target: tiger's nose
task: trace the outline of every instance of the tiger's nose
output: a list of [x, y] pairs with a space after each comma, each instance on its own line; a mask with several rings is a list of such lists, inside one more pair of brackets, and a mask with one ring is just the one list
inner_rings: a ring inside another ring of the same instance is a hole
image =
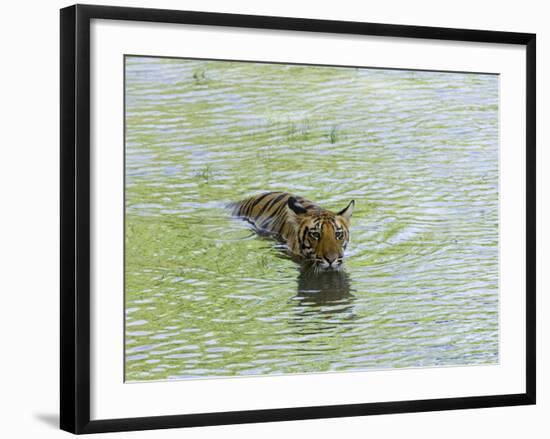
[[330, 267], [337, 259], [337, 257], [325, 257], [324, 259], [326, 260]]

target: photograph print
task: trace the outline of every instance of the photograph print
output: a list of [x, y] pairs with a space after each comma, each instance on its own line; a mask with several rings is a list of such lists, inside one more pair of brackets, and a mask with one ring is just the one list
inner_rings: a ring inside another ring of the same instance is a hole
[[124, 59], [125, 211], [125, 382], [138, 382], [443, 367], [463, 367], [499, 363], [499, 78], [497, 74], [313, 65], [126, 55]]

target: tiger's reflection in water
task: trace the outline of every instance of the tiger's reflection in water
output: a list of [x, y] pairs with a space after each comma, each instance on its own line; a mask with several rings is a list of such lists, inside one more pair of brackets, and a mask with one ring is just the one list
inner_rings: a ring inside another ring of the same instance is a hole
[[329, 271], [320, 271], [312, 270], [310, 266], [306, 265], [301, 265], [297, 279], [297, 293], [292, 300], [296, 303], [295, 311], [302, 317], [307, 316], [328, 317], [336, 317], [344, 320], [353, 319], [355, 315], [353, 311], [353, 304], [355, 297], [352, 293], [351, 282], [349, 275], [345, 270]]

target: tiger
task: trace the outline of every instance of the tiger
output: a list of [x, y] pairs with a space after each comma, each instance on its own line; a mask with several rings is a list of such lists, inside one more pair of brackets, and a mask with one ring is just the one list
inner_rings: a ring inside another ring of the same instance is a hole
[[312, 262], [316, 268], [323, 270], [337, 270], [341, 268], [344, 260], [344, 253], [350, 241], [350, 227], [355, 201], [351, 200], [345, 208], [336, 213], [323, 208], [313, 202], [302, 197], [285, 192], [266, 192], [228, 205], [233, 216], [244, 220], [251, 224], [257, 233], [270, 236], [285, 244], [287, 249], [292, 255], [302, 260]]

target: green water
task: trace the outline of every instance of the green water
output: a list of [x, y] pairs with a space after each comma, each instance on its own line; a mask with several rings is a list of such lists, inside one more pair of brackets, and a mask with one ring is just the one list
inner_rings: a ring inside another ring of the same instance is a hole
[[[490, 75], [277, 65], [250, 63], [126, 57], [126, 292], [126, 380], [133, 381], [398, 368], [490, 364], [498, 362], [498, 76]], [[308, 277], [270, 241], [256, 236], [243, 222], [230, 218], [223, 205], [271, 189], [289, 191], [337, 211], [356, 199], [344, 272]]]

